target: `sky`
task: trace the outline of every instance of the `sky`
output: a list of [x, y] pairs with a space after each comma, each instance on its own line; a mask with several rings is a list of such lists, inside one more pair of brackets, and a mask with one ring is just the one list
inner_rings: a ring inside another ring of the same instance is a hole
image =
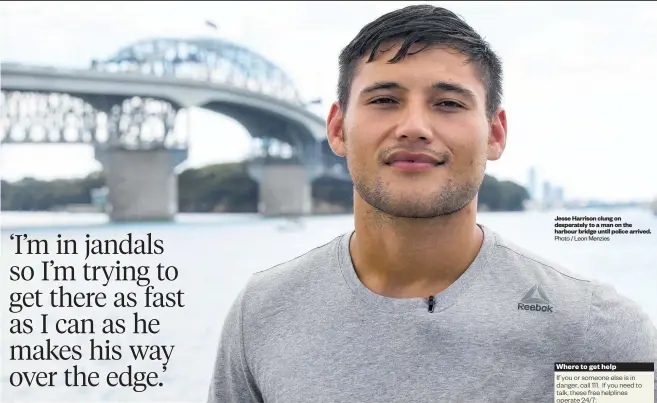
[[[610, 201], [647, 200], [657, 197], [657, 132], [654, 125], [657, 114], [657, 2], [592, 3], [508, 2], [429, 2], [455, 11], [488, 40], [501, 57], [504, 67], [504, 102], [509, 125], [506, 150], [500, 160], [488, 163], [487, 174], [526, 185], [530, 166], [535, 168], [539, 180], [563, 187], [566, 199], [598, 199]], [[42, 2], [4, 2], [0, 4], [0, 61], [40, 65], [85, 68], [93, 58], [107, 58], [123, 47], [143, 39], [163, 36], [174, 37], [215, 36], [239, 43], [277, 64], [292, 77], [305, 99], [321, 98], [324, 103], [311, 109], [324, 118], [336, 97], [337, 57], [341, 49], [357, 34], [361, 27], [382, 14], [413, 2], [182, 2]], [[101, 167], [94, 159], [91, 145], [13, 145], [0, 148], [0, 177], [11, 181], [27, 176], [45, 179], [79, 177]], [[250, 136], [237, 122], [212, 112], [192, 108], [190, 112], [190, 158], [179, 170], [218, 162], [243, 160], [249, 150]], [[216, 32], [206, 26], [206, 19], [220, 27]], [[186, 110], [178, 116], [184, 122]]]

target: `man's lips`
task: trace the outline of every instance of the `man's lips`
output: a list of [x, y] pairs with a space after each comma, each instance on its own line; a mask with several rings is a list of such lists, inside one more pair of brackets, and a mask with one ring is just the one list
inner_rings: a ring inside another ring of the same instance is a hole
[[385, 163], [388, 165], [393, 165], [398, 166], [403, 165], [405, 166], [415, 164], [426, 166], [435, 166], [443, 164], [445, 162], [439, 160], [435, 157], [431, 155], [423, 153], [416, 153], [404, 151], [399, 151], [393, 153], [385, 159]]

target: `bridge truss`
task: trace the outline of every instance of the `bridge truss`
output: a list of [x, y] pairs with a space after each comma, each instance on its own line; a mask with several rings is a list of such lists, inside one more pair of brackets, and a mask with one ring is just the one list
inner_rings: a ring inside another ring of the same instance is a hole
[[224, 84], [277, 98], [298, 105], [303, 104], [292, 80], [282, 69], [260, 55], [242, 46], [221, 39], [211, 38], [182, 39], [178, 38], [159, 38], [140, 41], [122, 49], [107, 60], [93, 61], [91, 68], [99, 71], [116, 72], [125, 72], [183, 79], [198, 80]]
[[45, 143], [50, 144], [85, 144], [126, 149], [142, 149], [169, 148], [173, 149], [186, 148], [186, 140], [174, 132], [177, 107], [165, 101], [136, 97], [126, 98], [34, 92], [2, 91], [0, 95], [0, 143], [7, 144]]
[[[31, 92], [14, 91], [4, 88], [0, 93], [0, 143], [90, 144], [96, 146], [131, 150], [144, 149], [188, 149], [189, 139], [175, 129], [180, 106], [167, 100], [125, 96]], [[279, 99], [298, 106], [304, 105], [292, 81], [286, 73], [272, 62], [242, 46], [215, 38], [180, 39], [176, 38], [158, 38], [140, 41], [123, 48], [107, 59], [92, 61], [90, 69], [113, 74], [138, 74], [183, 80], [193, 80], [219, 83]], [[259, 160], [299, 158], [313, 148], [306, 145], [292, 144], [280, 139], [255, 136], [250, 158]], [[314, 154], [305, 156], [313, 164], [328, 167], [338, 176], [344, 176], [345, 162], [336, 158], [324, 142], [320, 147], [320, 155]], [[276, 131], [272, 121], [263, 122]]]

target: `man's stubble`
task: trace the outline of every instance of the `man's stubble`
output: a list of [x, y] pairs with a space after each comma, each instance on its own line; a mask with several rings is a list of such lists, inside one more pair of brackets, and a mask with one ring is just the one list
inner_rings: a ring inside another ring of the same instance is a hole
[[[483, 149], [482, 155], [475, 156], [471, 164], [477, 167], [472, 177], [467, 180], [456, 183], [452, 177], [447, 178], [444, 184], [429, 194], [422, 193], [399, 195], [385, 185], [380, 177], [371, 178], [360, 173], [358, 169], [353, 169], [355, 164], [351, 163], [347, 155], [347, 164], [355, 190], [364, 201], [375, 209], [390, 217], [404, 218], [427, 219], [448, 215], [459, 211], [469, 205], [476, 196], [483, 182], [487, 159]], [[348, 136], [343, 128], [343, 139], [346, 148]], [[439, 167], [435, 169], [448, 169]]]

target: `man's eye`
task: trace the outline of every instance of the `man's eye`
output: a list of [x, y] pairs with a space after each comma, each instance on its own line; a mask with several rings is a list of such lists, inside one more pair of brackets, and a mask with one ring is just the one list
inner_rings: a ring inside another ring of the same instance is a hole
[[463, 107], [458, 103], [453, 101], [442, 101], [437, 104], [439, 106], [444, 106], [450, 108], [459, 108]]
[[396, 102], [393, 99], [389, 98], [380, 98], [376, 99], [369, 103], [374, 104], [388, 104]]

